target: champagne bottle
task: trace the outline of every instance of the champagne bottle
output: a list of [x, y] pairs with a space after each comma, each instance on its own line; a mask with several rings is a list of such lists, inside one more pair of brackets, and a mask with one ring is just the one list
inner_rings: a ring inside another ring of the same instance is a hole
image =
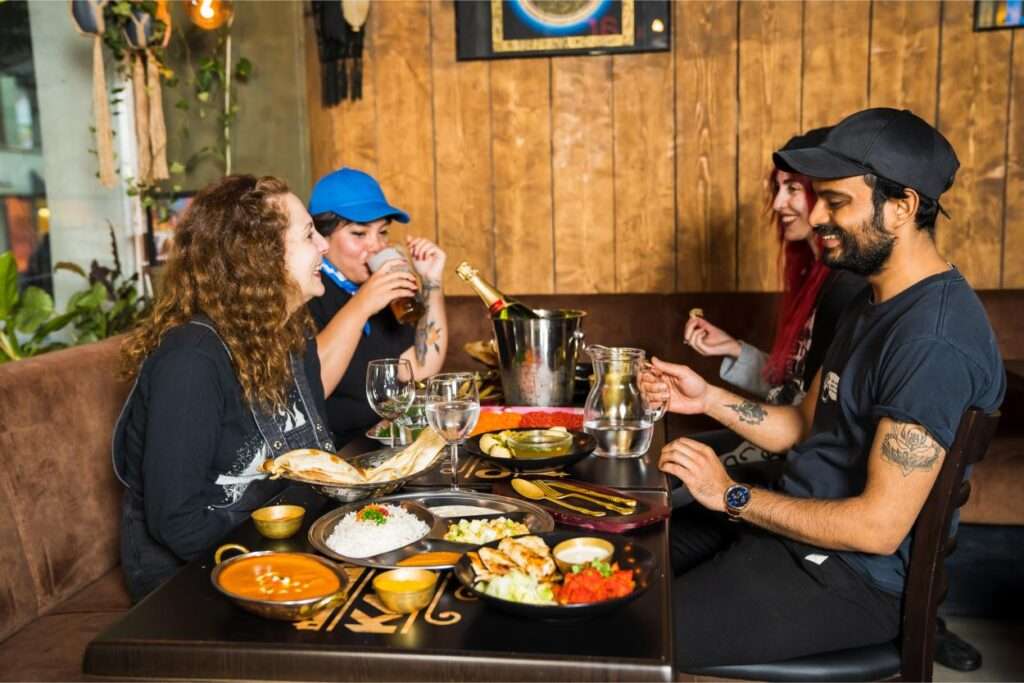
[[477, 270], [470, 266], [467, 262], [463, 261], [456, 268], [457, 275], [474, 289], [487, 306], [491, 317], [497, 319], [536, 319], [540, 316], [524, 304], [503, 294], [490, 283], [483, 279]]

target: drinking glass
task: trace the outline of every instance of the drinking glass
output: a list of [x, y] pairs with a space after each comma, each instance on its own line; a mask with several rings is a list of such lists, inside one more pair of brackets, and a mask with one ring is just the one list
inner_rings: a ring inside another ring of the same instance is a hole
[[398, 428], [396, 421], [408, 410], [415, 396], [415, 383], [411, 364], [407, 359], [391, 358], [369, 361], [366, 376], [366, 395], [371, 408], [381, 417], [391, 422], [389, 433], [389, 444], [392, 449], [395, 445], [395, 433]]
[[476, 425], [480, 409], [477, 379], [475, 373], [446, 373], [437, 375], [428, 380], [425, 410], [429, 426], [442, 437], [448, 445], [452, 472], [451, 490], [459, 490], [457, 478], [458, 462], [458, 448]]

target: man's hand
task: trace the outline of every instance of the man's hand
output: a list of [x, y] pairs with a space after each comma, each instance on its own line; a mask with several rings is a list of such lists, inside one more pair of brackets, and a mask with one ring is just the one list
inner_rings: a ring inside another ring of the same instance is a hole
[[374, 274], [364, 283], [360, 287], [348, 305], [355, 304], [364, 316], [368, 318], [380, 311], [393, 300], [399, 298], [416, 296], [418, 284], [414, 275], [406, 271], [386, 266]]
[[667, 405], [669, 411], [685, 414], [700, 414], [707, 411], [708, 384], [703, 378], [687, 366], [663, 362], [656, 358], [652, 358], [650, 367], [640, 374], [640, 388], [645, 400], [653, 406]]
[[684, 342], [700, 354], [704, 356], [729, 356], [737, 359], [742, 351], [739, 342], [726, 332], [699, 316], [694, 316], [689, 318], [684, 327]]
[[725, 512], [724, 497], [726, 489], [735, 483], [729, 476], [714, 450], [705, 444], [688, 438], [679, 438], [669, 443], [663, 448], [659, 461], [659, 469], [682, 480], [696, 501], [709, 510]]
[[408, 236], [406, 239], [408, 251], [412, 259], [414, 267], [424, 280], [432, 286], [439, 286], [442, 280], [446, 258], [446, 253], [435, 244], [425, 238]]

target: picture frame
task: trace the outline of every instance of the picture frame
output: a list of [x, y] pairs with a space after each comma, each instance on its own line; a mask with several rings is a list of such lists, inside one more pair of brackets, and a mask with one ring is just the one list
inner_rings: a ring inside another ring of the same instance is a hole
[[457, 61], [469, 60], [666, 51], [671, 49], [671, 6], [668, 0], [579, 0], [575, 2], [547, 3], [536, 0], [464, 0], [455, 4]]
[[974, 25], [974, 31], [982, 31], [1024, 28], [1024, 0], [976, 0], [975, 4]]

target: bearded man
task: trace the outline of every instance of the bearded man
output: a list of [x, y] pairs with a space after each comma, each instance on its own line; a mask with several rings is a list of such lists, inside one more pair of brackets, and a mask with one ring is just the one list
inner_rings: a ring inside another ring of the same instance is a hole
[[911, 529], [930, 491], [964, 412], [973, 406], [988, 412], [998, 409], [1005, 391], [1005, 374], [996, 341], [982, 305], [962, 274], [939, 254], [933, 239], [940, 195], [951, 186], [959, 164], [952, 146], [937, 130], [910, 112], [878, 107], [853, 114], [836, 125], [818, 146], [776, 153], [775, 165], [812, 177], [818, 200], [809, 218], [823, 244], [825, 263], [863, 275], [871, 285], [848, 309], [805, 400], [799, 406], [773, 406], [750, 401], [708, 383], [688, 367], [654, 360], [654, 370], [642, 378], [642, 389], [651, 401], [668, 401], [670, 410], [686, 414], [705, 413], [769, 452], [787, 452], [784, 473], [776, 489], [752, 488], [732, 480], [710, 447], [685, 437], [671, 442], [661, 451], [660, 469], [681, 479], [699, 504], [676, 510], [671, 523], [677, 668], [766, 662], [890, 641], [898, 636]]

